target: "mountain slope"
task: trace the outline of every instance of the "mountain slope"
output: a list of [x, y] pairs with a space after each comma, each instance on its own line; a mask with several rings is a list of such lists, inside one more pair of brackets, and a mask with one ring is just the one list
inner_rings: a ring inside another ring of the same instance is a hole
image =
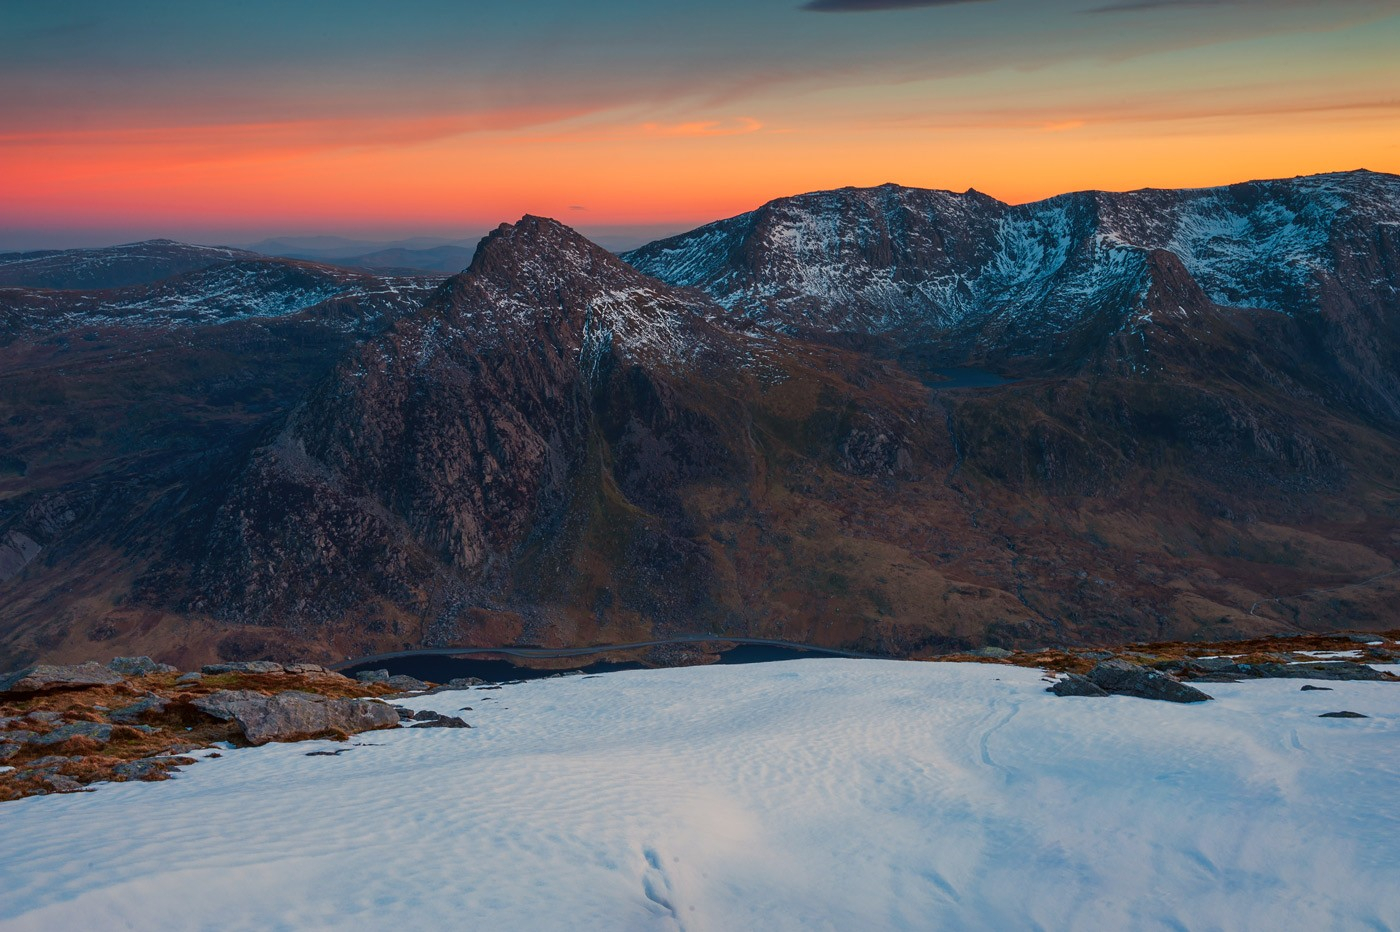
[[[298, 652], [325, 659], [426, 645], [596, 644], [692, 632], [773, 637], [903, 655], [969, 647], [1212, 637], [1371, 624], [1400, 596], [1400, 443], [1395, 402], [1397, 250], [1387, 176], [1354, 175], [1172, 194], [1074, 195], [1018, 209], [981, 197], [887, 188], [807, 196], [686, 236], [681, 286], [651, 278], [554, 221], [528, 217], [483, 240], [470, 267], [417, 304], [411, 295], [364, 319], [316, 309], [223, 323], [122, 329], [130, 340], [191, 347], [190, 366], [203, 365], [203, 332], [235, 360], [240, 339], [283, 346], [267, 375], [241, 373], [239, 402], [215, 417], [183, 400], [134, 417], [94, 388], [56, 421], [42, 396], [27, 397], [0, 518], [2, 594], [12, 607], [0, 648], [16, 657], [85, 655], [103, 637], [106, 651], [159, 652], [183, 662]], [[26, 331], [6, 351], [44, 360], [85, 342]], [[1312, 255], [1305, 288], [1296, 269], [1268, 270]], [[680, 254], [674, 241], [628, 257]]]
[[75, 250], [54, 250], [0, 254], [0, 287], [22, 287], [52, 289], [109, 289], [149, 283], [233, 261], [256, 258], [256, 254], [234, 248], [190, 245], [169, 240], [151, 240], [121, 246]]

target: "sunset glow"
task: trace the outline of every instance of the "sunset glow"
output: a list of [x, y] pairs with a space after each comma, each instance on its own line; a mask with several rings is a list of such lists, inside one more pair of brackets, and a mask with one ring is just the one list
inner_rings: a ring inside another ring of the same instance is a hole
[[[45, 4], [26, 0], [10, 5], [0, 32], [3, 128], [0, 132], [0, 233], [7, 246], [56, 245], [154, 235], [226, 240], [285, 232], [397, 234], [480, 230], [530, 211], [588, 226], [665, 223], [681, 228], [749, 209], [770, 198], [814, 189], [887, 182], [960, 190], [972, 187], [1013, 202], [1089, 187], [1193, 186], [1352, 168], [1400, 172], [1400, 101], [1376, 89], [1400, 87], [1400, 8], [1389, 2], [1092, 4], [1092, 0], [1047, 4], [1003, 0], [818, 14], [791, 2], [717, 3], [684, 12], [620, 2], [581, 5], [535, 1], [496, 11], [424, 0], [391, 8], [357, 4], [238, 4], [210, 10], [163, 5]], [[659, 51], [662, 34], [687, 36], [685, 43]]]

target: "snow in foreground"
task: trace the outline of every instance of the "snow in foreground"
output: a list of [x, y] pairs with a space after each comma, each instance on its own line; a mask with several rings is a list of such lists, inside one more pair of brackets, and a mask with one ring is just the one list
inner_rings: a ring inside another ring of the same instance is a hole
[[[365, 734], [339, 756], [306, 756], [338, 745], [320, 742], [235, 751], [192, 767], [172, 783], [104, 785], [96, 793], [25, 799], [0, 809], [0, 929], [710, 929], [1379, 929], [1400, 927], [1400, 817], [1400, 685], [1332, 682], [1330, 692], [1300, 692], [1297, 679], [1209, 685], [1219, 701], [1190, 706], [1131, 699], [1061, 699], [1046, 695], [1038, 672], [1010, 667], [826, 659], [563, 678], [423, 698], [409, 704], [453, 714], [467, 705], [474, 730], [403, 730]], [[1370, 714], [1365, 720], [1318, 719], [1341, 708]]]

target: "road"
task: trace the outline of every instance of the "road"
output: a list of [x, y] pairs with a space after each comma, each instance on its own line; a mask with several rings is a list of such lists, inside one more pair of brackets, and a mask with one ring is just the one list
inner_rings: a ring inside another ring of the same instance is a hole
[[491, 654], [539, 658], [579, 657], [617, 651], [669, 645], [722, 642], [735, 644], [768, 646], [807, 651], [834, 656], [863, 659], [888, 659], [869, 654], [777, 640], [713, 635], [695, 635], [610, 645], [572, 648], [474, 647], [424, 648], [371, 655], [351, 659], [331, 666], [335, 670], [343, 670], [400, 658], [430, 656], [457, 656]]

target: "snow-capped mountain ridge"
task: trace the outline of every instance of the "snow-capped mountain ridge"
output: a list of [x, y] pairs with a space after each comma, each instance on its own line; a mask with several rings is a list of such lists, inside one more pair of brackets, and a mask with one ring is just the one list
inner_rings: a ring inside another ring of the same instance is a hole
[[[1126, 315], [1146, 289], [1145, 255], [1160, 249], [1174, 253], [1217, 305], [1268, 309], [1293, 314], [1319, 310], [1318, 282], [1340, 276], [1335, 247], [1353, 225], [1372, 227], [1400, 223], [1400, 178], [1366, 171], [1180, 191], [1078, 192], [1015, 207], [976, 192], [962, 194], [889, 185], [865, 189], [847, 188], [775, 200], [754, 211], [624, 254], [635, 267], [673, 284], [704, 288], [727, 308], [779, 329], [853, 330], [867, 332], [949, 330], [1012, 315], [1026, 325], [1057, 330], [1112, 302]], [[1366, 284], [1342, 281], [1344, 289]]]

